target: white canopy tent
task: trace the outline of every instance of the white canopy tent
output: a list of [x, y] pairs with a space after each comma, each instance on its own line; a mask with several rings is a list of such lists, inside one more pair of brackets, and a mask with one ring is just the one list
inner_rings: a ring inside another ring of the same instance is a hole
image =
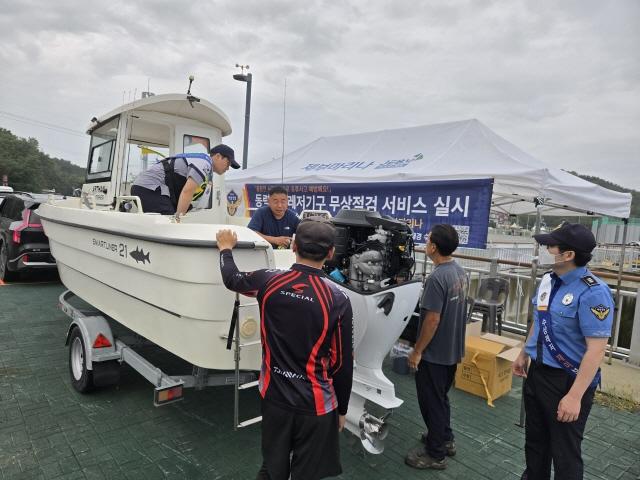
[[[629, 218], [632, 195], [606, 189], [561, 170], [546, 165], [499, 136], [476, 119], [462, 121], [407, 128], [321, 138], [286, 155], [283, 160], [277, 159], [246, 170], [227, 173], [227, 182], [231, 184], [252, 183], [344, 183], [416, 181], [494, 178], [493, 208], [511, 214], [535, 213], [533, 202], [537, 199], [542, 199], [545, 215], [571, 215], [569, 211], [598, 214], [621, 218]], [[345, 164], [362, 161], [361, 168], [336, 168], [336, 164]], [[385, 165], [397, 165], [389, 168], [375, 168]]]
[[[603, 215], [626, 219], [620, 259], [624, 258], [627, 228], [632, 198], [630, 193], [622, 193], [604, 188], [541, 162], [498, 135], [476, 119], [414, 127], [321, 138], [288, 154], [282, 159], [277, 159], [247, 170], [231, 172], [227, 176], [227, 183], [236, 185], [250, 183], [346, 183], [419, 181], [494, 178], [492, 209], [511, 214], [536, 213], [536, 234], [540, 231], [541, 215], [574, 215], [580, 213]], [[621, 279], [623, 264], [621, 259], [618, 273], [617, 296], [618, 311], [621, 311]], [[361, 161], [367, 168], [345, 168], [335, 165]], [[619, 318], [616, 318], [610, 354], [617, 343]], [[537, 262], [533, 261], [530, 283], [535, 287], [537, 275]], [[387, 164], [396, 165], [391, 168], [375, 168]], [[533, 319], [530, 303], [528, 323]], [[534, 256], [538, 256], [538, 245], [535, 243]], [[525, 419], [521, 410], [520, 423]]]

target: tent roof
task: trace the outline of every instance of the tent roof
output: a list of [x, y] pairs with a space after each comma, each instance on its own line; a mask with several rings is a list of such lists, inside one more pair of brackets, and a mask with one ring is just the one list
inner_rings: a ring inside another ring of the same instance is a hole
[[[227, 176], [229, 182], [259, 183], [349, 183], [399, 181], [419, 181], [488, 178], [494, 178], [494, 209], [517, 214], [535, 211], [531, 203], [534, 198], [544, 198], [545, 214], [569, 214], [568, 210], [629, 218], [632, 195], [606, 189], [561, 170], [546, 165], [499, 136], [476, 119], [462, 121], [406, 128], [320, 138], [286, 155], [283, 160], [277, 159], [243, 171], [230, 172]], [[361, 161], [364, 168], [347, 168], [329, 169], [326, 165]], [[408, 160], [404, 162], [395, 162], [396, 168], [378, 168], [390, 160]], [[319, 168], [310, 165], [325, 165]]]

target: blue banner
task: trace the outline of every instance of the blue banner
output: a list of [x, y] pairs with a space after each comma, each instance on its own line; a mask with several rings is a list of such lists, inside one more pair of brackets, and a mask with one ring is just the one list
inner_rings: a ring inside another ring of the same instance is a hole
[[[290, 207], [299, 214], [304, 210], [328, 210], [333, 216], [341, 209], [362, 208], [377, 212], [408, 223], [413, 230], [415, 243], [423, 243], [432, 225], [442, 223], [454, 225], [459, 234], [461, 247], [486, 248], [489, 216], [492, 195], [493, 179], [411, 182], [334, 183], [318, 184], [278, 184], [288, 191]], [[268, 190], [275, 184], [245, 184], [245, 198], [250, 209], [255, 209], [267, 204]]]

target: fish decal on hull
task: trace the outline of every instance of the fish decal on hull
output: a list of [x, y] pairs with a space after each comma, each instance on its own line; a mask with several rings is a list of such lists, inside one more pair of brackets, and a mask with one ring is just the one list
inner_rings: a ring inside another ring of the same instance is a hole
[[137, 263], [141, 262], [144, 264], [148, 262], [149, 264], [151, 263], [150, 258], [150, 252], [145, 253], [143, 249], [139, 249], [137, 246], [136, 249], [130, 253], [130, 255], [136, 262]]

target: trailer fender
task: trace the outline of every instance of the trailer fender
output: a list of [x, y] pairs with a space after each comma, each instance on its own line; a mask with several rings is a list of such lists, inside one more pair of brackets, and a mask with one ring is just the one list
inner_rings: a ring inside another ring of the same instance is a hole
[[91, 352], [87, 357], [86, 362], [88, 371], [93, 369], [93, 362], [98, 362], [110, 360], [120, 360], [120, 355], [116, 349], [116, 343], [109, 324], [105, 318], [101, 316], [89, 316], [72, 320], [67, 332], [65, 343], [68, 346], [71, 333], [74, 328], [78, 328], [82, 335], [87, 350]]

